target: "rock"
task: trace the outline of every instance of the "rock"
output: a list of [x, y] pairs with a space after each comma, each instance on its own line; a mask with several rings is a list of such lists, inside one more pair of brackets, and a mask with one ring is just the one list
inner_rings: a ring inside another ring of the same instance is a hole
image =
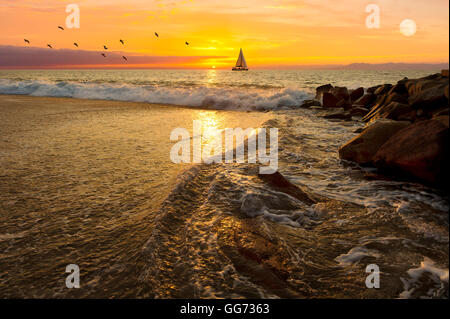
[[407, 78], [404, 78], [404, 79], [400, 81], [389, 90], [388, 94], [396, 93], [404, 95], [409, 93], [405, 85], [405, 82], [402, 81], [407, 81]]
[[322, 112], [317, 115], [319, 116], [328, 119], [348, 120], [351, 120], [352, 115], [348, 112], [345, 111], [341, 109], [334, 109], [336, 110], [331, 110]]
[[439, 76], [439, 78], [434, 78], [430, 80], [422, 80], [417, 82], [413, 85], [409, 86], [409, 91], [410, 93], [409, 102], [412, 108], [422, 108], [433, 109], [438, 108], [444, 105], [448, 105], [448, 99], [445, 92], [446, 88], [449, 84], [448, 82], [448, 78]]
[[360, 116], [362, 117], [366, 115], [369, 111], [369, 110], [363, 107], [353, 107], [350, 111], [351, 116]]
[[385, 94], [389, 92], [393, 86], [392, 84], [385, 84], [380, 86], [374, 91], [375, 96], [376, 95], [380, 95]]
[[402, 94], [395, 92], [391, 92], [393, 93], [388, 93], [383, 103], [386, 105], [392, 102], [397, 102], [405, 104], [408, 104], [408, 95], [406, 94]]
[[423, 78], [407, 80], [404, 84], [408, 91], [409, 95], [409, 104], [414, 108], [423, 108], [432, 109], [441, 107], [443, 105], [448, 105], [448, 98], [446, 95], [445, 90], [449, 83], [448, 77], [443, 77], [440, 73], [436, 73]]
[[371, 93], [367, 93], [355, 101], [353, 104], [354, 107], [360, 107], [369, 108], [375, 100], [376, 96], [375, 94]]
[[330, 108], [335, 108], [338, 101], [338, 100], [334, 95], [328, 92], [324, 92], [326, 93], [323, 93], [323, 99], [322, 103], [323, 107]]
[[432, 117], [435, 117], [445, 115], [449, 115], [449, 107], [443, 107], [439, 109], [438, 109], [434, 111], [433, 110]]
[[445, 69], [441, 71], [441, 75], [445, 77], [449, 77], [449, 70], [447, 69]]
[[302, 190], [297, 186], [293, 184], [288, 180], [280, 173], [278, 171], [272, 174], [258, 174], [258, 177], [270, 185], [278, 190], [291, 196], [309, 205], [314, 204], [316, 201], [312, 199]]
[[[402, 95], [394, 92], [390, 94], [378, 95], [377, 98], [376, 103], [371, 109], [369, 113], [361, 119], [366, 122], [373, 121], [378, 118], [384, 118], [382, 117], [391, 118], [393, 117], [388, 117], [388, 115], [391, 114], [393, 105], [390, 103], [396, 102], [407, 106], [408, 100], [406, 95]], [[402, 107], [401, 110], [399, 109], [395, 112], [395, 116], [401, 115], [402, 111], [406, 112], [410, 110], [405, 108], [407, 107]]]
[[365, 91], [368, 93], [374, 93], [378, 88], [382, 86], [383, 85], [375, 85], [377, 86], [370, 87]]
[[321, 105], [320, 101], [314, 99], [312, 100], [305, 100], [301, 106], [299, 107], [304, 108], [309, 108], [315, 106], [322, 106], [322, 103]]
[[331, 93], [336, 97], [338, 101], [343, 99], [345, 100], [349, 100], [350, 98], [350, 96], [347, 88], [345, 87], [335, 87], [331, 89]]
[[440, 184], [445, 182], [448, 175], [448, 147], [449, 115], [441, 116], [428, 120], [419, 121], [398, 131], [393, 135], [378, 150], [373, 159], [374, 164], [379, 168], [396, 172], [400, 171], [405, 174], [415, 177], [427, 182]]
[[401, 121], [405, 121], [414, 122], [416, 120], [417, 116], [417, 111], [415, 110], [410, 110], [409, 112], [405, 113], [402, 114], [397, 117], [396, 120]]
[[340, 101], [336, 103], [336, 107], [341, 108], [345, 109], [343, 110], [348, 110], [352, 108], [352, 106], [350, 100], [346, 99], [341, 99]]
[[405, 104], [397, 102], [392, 102], [377, 109], [376, 112], [372, 113], [370, 120], [372, 121], [377, 119], [380, 118], [384, 118], [396, 120], [402, 115], [411, 112], [412, 110], [408, 104]]
[[331, 84], [325, 84], [327, 85], [323, 85], [316, 88], [316, 95], [315, 99], [320, 100], [323, 94], [323, 93], [328, 92], [326, 93], [330, 92], [333, 87]]
[[362, 133], [355, 137], [339, 148], [339, 155], [341, 159], [353, 161], [363, 165], [370, 164], [372, 161], [373, 157], [381, 146], [394, 134], [400, 130], [411, 124], [408, 122], [381, 119], [366, 127]]
[[364, 95], [364, 88], [360, 87], [359, 88], [354, 90], [350, 92], [350, 98], [352, 102], [354, 102], [356, 101]]

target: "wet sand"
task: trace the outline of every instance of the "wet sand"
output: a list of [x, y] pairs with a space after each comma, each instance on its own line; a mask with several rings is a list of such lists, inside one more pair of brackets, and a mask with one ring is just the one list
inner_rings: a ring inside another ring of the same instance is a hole
[[[36, 297], [151, 297], [149, 284], [139, 283], [137, 259], [141, 249], [151, 234], [155, 213], [176, 184], [178, 175], [191, 164], [175, 164], [170, 161], [170, 132], [177, 126], [192, 130], [192, 120], [197, 119], [210, 126], [225, 127], [261, 123], [267, 115], [260, 113], [243, 117], [241, 112], [212, 111], [142, 103], [43, 97], [0, 95], [0, 208], [0, 296], [9, 298]], [[83, 289], [71, 290], [65, 288], [65, 266], [71, 263], [79, 264], [83, 281]]]

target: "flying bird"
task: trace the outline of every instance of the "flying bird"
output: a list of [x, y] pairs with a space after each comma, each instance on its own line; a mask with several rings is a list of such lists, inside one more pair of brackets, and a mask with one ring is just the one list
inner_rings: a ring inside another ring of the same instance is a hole
[[61, 26], [58, 26], [59, 29], [63, 30], [65, 29]]
[[30, 41], [26, 39], [24, 39], [24, 42], [28, 43], [29, 45], [30, 43]]
[[101, 53], [102, 56], [105, 57], [106, 57], [106, 54], [105, 53]]
[[120, 39], [119, 41], [123, 44], [121, 45], [124, 45], [124, 40]]
[[48, 47], [52, 49], [53, 47], [49, 44], [47, 44]]
[[107, 46], [105, 45], [103, 46], [105, 50], [108, 50]]
[[74, 45], [74, 46], [78, 47], [78, 44], [77, 43], [73, 43]]
[[159, 35], [156, 31], [155, 33], [155, 36], [158, 37], [159, 37]]
[[185, 44], [188, 45], [190, 44], [186, 41]]
[[122, 56], [123, 59], [127, 61], [127, 58], [124, 56]]

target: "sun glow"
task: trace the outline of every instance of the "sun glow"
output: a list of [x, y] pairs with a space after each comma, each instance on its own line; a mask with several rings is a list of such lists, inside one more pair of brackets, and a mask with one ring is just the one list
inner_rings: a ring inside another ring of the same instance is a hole
[[[7, 6], [0, 6], [1, 46], [13, 46], [15, 50], [25, 48], [24, 38], [31, 40], [28, 46], [46, 49], [49, 41], [56, 50], [70, 48], [72, 55], [66, 54], [57, 66], [52, 56], [39, 63], [34, 55], [22, 64], [29, 67], [49, 66], [54, 68], [64, 66], [68, 67], [173, 68], [230, 69], [235, 63], [239, 48], [243, 48], [249, 68], [289, 68], [297, 66], [331, 65], [356, 63], [417, 62], [439, 63], [448, 60], [448, 1], [431, 2], [399, 0], [384, 1], [382, 10], [394, 13], [383, 17], [381, 29], [368, 29], [364, 22], [366, 14], [360, 0], [349, 0], [342, 4], [339, 11], [334, 10], [323, 0], [313, 5], [303, 1], [284, 1], [262, 0], [245, 2], [230, 0], [225, 4], [220, 1], [187, 1], [183, 0], [165, 1], [112, 0], [108, 6], [100, 4], [106, 1], [82, 0], [85, 5], [81, 13], [81, 27], [62, 30], [57, 28], [65, 14], [64, 7], [55, 5], [62, 0], [41, 0], [48, 10], [37, 11], [31, 1], [22, 1], [30, 4], [17, 5], [9, 1]], [[109, 55], [96, 63], [90, 54], [99, 57], [106, 43]], [[410, 18], [415, 20], [405, 20], [399, 29], [399, 22], [405, 18], [402, 13], [407, 9]], [[128, 62], [123, 62], [122, 55], [128, 56]], [[124, 44], [119, 42], [120, 37], [125, 40]], [[11, 57], [21, 56], [12, 52]], [[118, 59], [111, 59], [116, 54]], [[80, 46], [74, 47], [74, 42]]]

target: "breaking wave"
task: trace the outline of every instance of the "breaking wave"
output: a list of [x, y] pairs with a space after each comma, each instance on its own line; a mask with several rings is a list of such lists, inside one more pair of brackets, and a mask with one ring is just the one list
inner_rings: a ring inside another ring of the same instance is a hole
[[258, 89], [252, 88], [230, 87], [186, 86], [178, 87], [172, 87], [153, 85], [138, 85], [106, 83], [83, 83], [62, 81], [58, 82], [53, 82], [38, 80], [31, 80], [17, 81], [0, 79], [0, 94], [8, 94], [55, 97], [64, 97], [82, 99], [94, 99], [137, 102], [155, 103], [219, 109], [256, 110], [264, 110], [299, 106], [304, 100], [312, 97], [311, 93], [305, 90], [286, 88]]

